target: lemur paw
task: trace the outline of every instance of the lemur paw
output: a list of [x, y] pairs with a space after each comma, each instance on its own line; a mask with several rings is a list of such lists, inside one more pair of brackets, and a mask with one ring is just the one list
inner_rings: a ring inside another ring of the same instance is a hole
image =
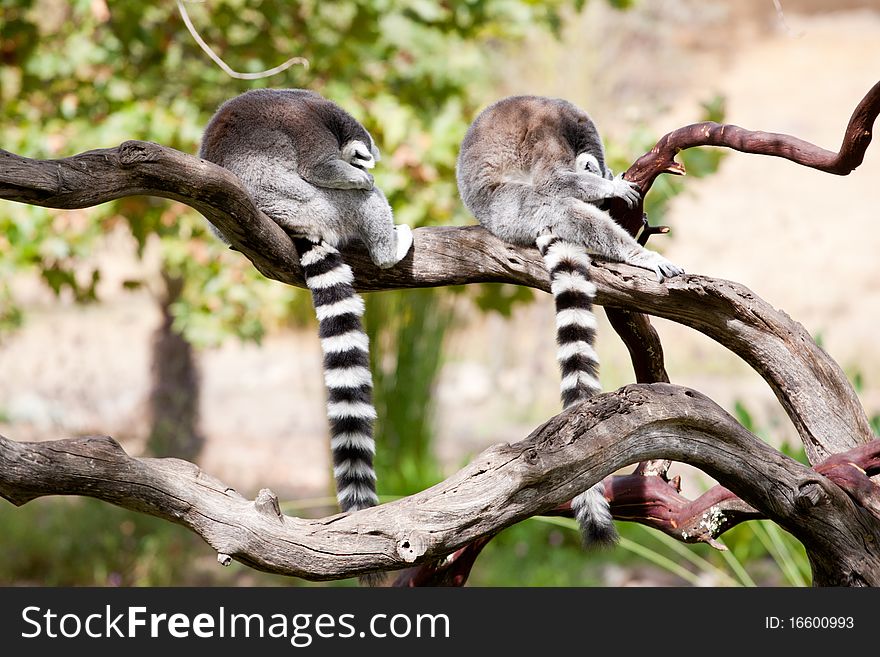
[[640, 189], [636, 184], [624, 179], [622, 174], [620, 174], [611, 181], [613, 192], [613, 197], [621, 198], [626, 202], [628, 207], [634, 207], [641, 197]]
[[401, 224], [394, 227], [396, 236], [396, 259], [394, 264], [396, 264], [405, 258], [413, 244], [413, 234], [409, 225], [405, 224]]
[[669, 278], [681, 275], [685, 273], [683, 269], [663, 257], [658, 255], [658, 261], [653, 269], [657, 277], [658, 282], [663, 282], [665, 278]]
[[354, 189], [368, 191], [374, 189], [374, 180], [373, 176], [364, 170], [354, 167], [350, 167], [350, 169], [343, 178], [325, 186], [340, 189]]
[[629, 261], [629, 264], [649, 270], [655, 273], [658, 282], [662, 282], [667, 278], [671, 278], [685, 273], [683, 269], [656, 252], [646, 250], [641, 254]]
[[357, 175], [353, 177], [353, 189], [358, 189], [368, 191], [372, 190], [374, 187], [374, 179], [372, 175], [361, 169], [357, 169]]

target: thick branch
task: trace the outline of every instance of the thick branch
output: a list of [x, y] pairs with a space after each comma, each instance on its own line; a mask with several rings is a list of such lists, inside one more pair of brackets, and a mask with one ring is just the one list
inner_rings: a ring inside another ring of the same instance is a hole
[[630, 386], [596, 397], [551, 419], [522, 442], [490, 448], [464, 469], [431, 489], [401, 500], [352, 514], [312, 520], [283, 516], [265, 491], [254, 504], [190, 464], [174, 459], [140, 459], [128, 457], [112, 438], [89, 438], [43, 443], [18, 443], [0, 439], [0, 495], [18, 505], [47, 494], [87, 495], [183, 524], [201, 535], [225, 562], [231, 557], [258, 569], [319, 580], [352, 576], [378, 569], [396, 569], [443, 556], [504, 527], [549, 510], [622, 466], [647, 459], [668, 458], [696, 465], [803, 542], [811, 558], [817, 584], [880, 584], [880, 529], [872, 517], [829, 480], [764, 444], [704, 395], [675, 385]]
[[[618, 308], [606, 307], [606, 315], [610, 324], [628, 349], [637, 382], [642, 383], [670, 382], [665, 367], [663, 349], [659, 336], [646, 315]], [[635, 470], [635, 474], [660, 477], [665, 481], [671, 464], [670, 460], [660, 460], [640, 463]]]
[[669, 378], [665, 368], [663, 349], [657, 333], [646, 315], [639, 313], [635, 313], [616, 308], [609, 307], [605, 310], [610, 323], [622, 339], [630, 354], [637, 383], [669, 382]]
[[[874, 438], [854, 391], [838, 365], [819, 347], [802, 327], [739, 284], [698, 276], [679, 277], [658, 285], [646, 272], [623, 265], [597, 263], [594, 272], [599, 304], [665, 317], [700, 330], [744, 358], [768, 381], [803, 439], [811, 462], [816, 464], [832, 453], [845, 451]], [[194, 207], [214, 223], [265, 276], [290, 284], [303, 286], [298, 260], [290, 239], [278, 226], [256, 208], [236, 177], [226, 170], [205, 161], [156, 144], [129, 141], [114, 149], [92, 151], [61, 160], [37, 161], [0, 151], [0, 198], [56, 208], [81, 208], [133, 194], [148, 194], [175, 199]], [[505, 244], [480, 227], [427, 227], [414, 231], [415, 249], [397, 266], [382, 271], [374, 266], [360, 244], [346, 250], [345, 257], [355, 270], [357, 288], [363, 291], [487, 282], [505, 282], [549, 290], [549, 279], [537, 251]]]
[[[762, 514], [725, 487], [717, 485], [695, 499], [690, 500], [681, 495], [677, 482], [668, 482], [661, 477], [634, 474], [605, 477], [604, 484], [614, 519], [636, 522], [659, 530], [679, 540], [690, 543], [704, 542], [721, 548], [715, 539], [731, 528], [747, 520], [765, 518]], [[868, 478], [880, 473], [880, 438], [847, 452], [836, 454], [813, 468], [844, 490], [854, 501], [880, 520], [880, 488]], [[564, 503], [549, 513], [573, 518], [570, 503]]]

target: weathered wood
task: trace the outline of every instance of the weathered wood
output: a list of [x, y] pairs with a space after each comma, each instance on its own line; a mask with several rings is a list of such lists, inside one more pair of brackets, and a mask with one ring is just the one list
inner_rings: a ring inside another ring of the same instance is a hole
[[[750, 505], [792, 532], [807, 546], [817, 584], [878, 584], [878, 489], [856, 460], [831, 461], [828, 455], [865, 448], [873, 435], [855, 394], [839, 367], [812, 340], [803, 328], [740, 285], [694, 275], [659, 285], [631, 267], [601, 263], [594, 270], [599, 298], [629, 348], [639, 381], [666, 381], [660, 344], [644, 313], [655, 314], [700, 330], [744, 358], [767, 380], [799, 432], [812, 463], [822, 462], [828, 479], [792, 461], [757, 440], [700, 394], [670, 386], [632, 387], [594, 399], [553, 419], [518, 445], [496, 447], [453, 478], [424, 493], [390, 505], [315, 522], [280, 516], [275, 496], [266, 490], [253, 504], [184, 461], [131, 459], [110, 439], [89, 439], [25, 445], [0, 439], [0, 493], [19, 504], [43, 494], [85, 494], [170, 519], [193, 528], [217, 549], [221, 564], [234, 557], [257, 568], [318, 579], [340, 577], [436, 559], [457, 549], [452, 558], [426, 574], [435, 582], [461, 583], [483, 544], [499, 529], [558, 503], [597, 480], [606, 468], [648, 458], [639, 471], [657, 470], [660, 477], [633, 477], [633, 488], [617, 490], [620, 503], [651, 487], [667, 486], [668, 504], [680, 504], [674, 484], [665, 483], [665, 461], [671, 458], [696, 464], [742, 497], [742, 501], [717, 488], [714, 509], [747, 518]], [[290, 238], [255, 207], [235, 176], [211, 164], [155, 144], [129, 140], [115, 149], [92, 151], [61, 160], [37, 161], [0, 151], [0, 198], [57, 208], [80, 208], [131, 195], [149, 194], [179, 200], [202, 212], [264, 275], [296, 286], [304, 283]], [[393, 270], [376, 270], [361, 247], [345, 251], [361, 291], [503, 281], [548, 290], [547, 274], [536, 252], [504, 244], [477, 227], [416, 230], [414, 251]], [[685, 173], [673, 157], [680, 149], [709, 144], [780, 157], [843, 176], [861, 163], [880, 107], [880, 82], [855, 109], [838, 154], [795, 138], [711, 123], [690, 125], [670, 133], [625, 173], [646, 192], [660, 173]], [[633, 232], [643, 227], [642, 205], [629, 209], [610, 203], [608, 208], [617, 221]]]
[[[643, 383], [670, 382], [665, 367], [663, 348], [659, 336], [646, 315], [619, 308], [606, 307], [605, 311], [610, 324], [626, 346], [633, 366], [636, 382]], [[665, 482], [672, 461], [664, 460], [641, 462], [633, 473], [638, 475], [659, 477]]]
[[191, 464], [174, 459], [141, 459], [129, 457], [111, 438], [88, 438], [40, 443], [18, 443], [0, 438], [0, 495], [18, 505], [49, 494], [86, 495], [183, 524], [202, 536], [224, 559], [228, 556], [261, 570], [321, 580], [405, 567], [440, 557], [511, 524], [549, 510], [622, 466], [647, 459], [668, 458], [697, 466], [803, 542], [814, 567], [815, 583], [833, 585], [880, 584], [880, 525], [831, 481], [763, 443], [702, 394], [676, 385], [632, 385], [593, 398], [552, 418], [519, 443], [493, 446], [449, 479], [414, 496], [351, 514], [312, 520], [277, 515], [267, 493], [258, 504], [248, 500]]
[[[693, 327], [734, 351], [768, 381], [797, 429], [812, 463], [818, 463], [832, 453], [845, 451], [873, 438], [865, 413], [840, 367], [817, 345], [803, 327], [740, 284], [690, 274], [657, 284], [648, 272], [627, 266], [596, 261], [592, 274], [598, 289], [597, 303], [606, 306], [655, 315]], [[82, 208], [131, 194], [150, 194], [179, 200], [202, 212], [265, 276], [293, 285], [304, 286], [295, 250], [286, 233], [256, 208], [236, 177], [218, 166], [157, 144], [129, 141], [114, 149], [92, 151], [60, 160], [31, 160], [0, 150], [0, 198], [56, 208]], [[374, 266], [361, 244], [345, 250], [345, 257], [354, 270], [357, 289], [364, 291], [495, 282], [513, 283], [549, 291], [549, 278], [537, 251], [506, 244], [478, 226], [421, 228], [414, 231], [414, 249], [398, 266], [383, 270]]]

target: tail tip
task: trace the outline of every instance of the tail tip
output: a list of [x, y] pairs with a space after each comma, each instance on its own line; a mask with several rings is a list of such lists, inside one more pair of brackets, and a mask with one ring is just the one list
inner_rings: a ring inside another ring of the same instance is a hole
[[588, 550], [601, 549], [607, 549], [615, 546], [620, 538], [613, 521], [606, 522], [595, 522], [594, 519], [589, 519], [588, 522], [580, 524], [583, 547]]
[[604, 494], [604, 485], [600, 483], [572, 499], [572, 507], [580, 528], [584, 547], [588, 549], [613, 547], [618, 541], [619, 536], [613, 521], [609, 503]]
[[387, 578], [387, 573], [383, 571], [377, 571], [358, 576], [359, 585], [362, 587], [375, 588], [384, 586]]

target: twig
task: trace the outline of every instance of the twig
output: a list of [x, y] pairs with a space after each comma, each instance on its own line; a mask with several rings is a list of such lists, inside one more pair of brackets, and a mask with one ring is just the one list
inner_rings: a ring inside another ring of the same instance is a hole
[[[880, 111], [880, 82], [876, 82], [855, 109], [846, 128], [839, 152], [833, 152], [796, 137], [784, 134], [748, 130], [735, 125], [704, 122], [681, 127], [663, 136], [649, 152], [641, 157], [625, 172], [624, 177], [640, 186], [643, 198], [659, 174], [685, 175], [685, 168], [673, 158], [679, 151], [698, 146], [715, 146], [729, 148], [743, 152], [784, 158], [798, 164], [836, 175], [847, 175], [861, 164], [872, 137], [873, 124]], [[642, 226], [644, 208], [641, 202], [629, 209], [624, 202], [616, 200], [607, 204], [616, 221], [635, 234]]]
[[204, 40], [194, 26], [182, 0], [177, 0], [177, 6], [185, 25], [195, 41], [210, 58], [225, 72], [231, 77], [246, 80], [254, 80], [269, 77], [285, 70], [294, 65], [301, 65], [308, 69], [309, 63], [307, 59], [300, 57], [294, 57], [275, 67], [267, 70], [251, 73], [243, 73], [235, 71], [229, 66], [225, 62]]

